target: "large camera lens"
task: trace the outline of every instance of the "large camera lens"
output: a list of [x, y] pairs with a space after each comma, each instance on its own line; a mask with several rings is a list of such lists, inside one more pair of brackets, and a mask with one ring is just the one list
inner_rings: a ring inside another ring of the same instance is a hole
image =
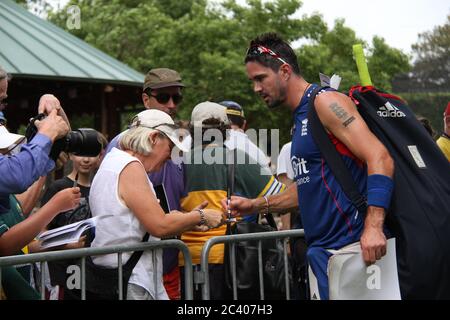
[[[94, 157], [100, 154], [102, 147], [98, 133], [96, 130], [89, 128], [81, 128], [71, 132], [66, 136], [55, 141], [49, 154], [50, 158], [56, 161], [62, 151], [72, 153], [78, 156]], [[38, 132], [35, 122], [37, 120], [41, 120], [45, 118], [45, 114], [41, 113], [33, 118], [31, 118], [25, 134], [27, 141], [31, 141]]]
[[88, 128], [82, 128], [70, 132], [65, 138], [66, 142], [66, 146], [65, 151], [72, 153], [78, 156], [95, 157], [101, 152], [102, 146], [99, 140], [98, 133], [96, 130]]

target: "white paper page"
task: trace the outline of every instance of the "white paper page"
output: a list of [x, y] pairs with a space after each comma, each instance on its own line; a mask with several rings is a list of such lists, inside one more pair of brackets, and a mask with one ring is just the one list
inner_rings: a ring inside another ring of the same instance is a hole
[[[56, 234], [60, 234], [66, 232], [70, 232], [68, 231], [73, 230], [79, 227], [84, 221], [80, 221], [67, 225], [63, 226], [53, 229], [43, 232], [38, 236], [38, 239], [42, 239], [43, 238], [52, 236]], [[91, 219], [86, 219], [89, 220]]]
[[368, 266], [364, 263], [359, 242], [350, 246], [337, 251], [329, 260], [328, 269], [330, 299], [339, 300], [401, 300], [398, 278], [396, 259], [395, 238], [387, 240], [387, 253], [383, 258], [377, 261], [374, 265]]
[[81, 227], [77, 229], [76, 229], [72, 232], [61, 234], [57, 236], [47, 239], [42, 240], [41, 246], [42, 248], [46, 248], [53, 247], [65, 244], [78, 242], [81, 236], [85, 231], [94, 227], [96, 227], [92, 224], [86, 224]]

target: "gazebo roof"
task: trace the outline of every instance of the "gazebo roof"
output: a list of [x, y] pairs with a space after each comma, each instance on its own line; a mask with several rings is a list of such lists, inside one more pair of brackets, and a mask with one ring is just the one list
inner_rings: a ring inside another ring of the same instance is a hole
[[0, 0], [0, 65], [9, 73], [15, 77], [72, 80], [88, 82], [119, 84], [135, 86], [141, 86], [145, 76], [138, 72], [51, 23], [32, 14], [22, 7], [9, 0]]

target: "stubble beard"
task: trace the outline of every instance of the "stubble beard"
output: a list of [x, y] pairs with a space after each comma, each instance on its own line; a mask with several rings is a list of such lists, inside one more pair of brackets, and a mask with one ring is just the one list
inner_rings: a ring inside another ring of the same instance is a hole
[[283, 88], [277, 81], [277, 88], [278, 94], [272, 101], [267, 103], [268, 107], [271, 109], [276, 108], [284, 104], [286, 100], [286, 88]]

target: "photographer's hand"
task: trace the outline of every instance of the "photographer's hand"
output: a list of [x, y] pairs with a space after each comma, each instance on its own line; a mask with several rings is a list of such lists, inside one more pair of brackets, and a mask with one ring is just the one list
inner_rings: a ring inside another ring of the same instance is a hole
[[53, 109], [47, 117], [40, 121], [35, 121], [35, 124], [38, 129], [38, 132], [45, 135], [50, 138], [53, 142], [58, 139], [63, 137], [69, 133], [69, 127], [62, 117], [57, 115], [56, 109]]
[[61, 106], [60, 102], [54, 95], [50, 94], [44, 94], [40, 99], [38, 109], [38, 113], [44, 113], [45, 115], [49, 115], [53, 110], [57, 110], [57, 115], [61, 116], [67, 124], [70, 131], [70, 124], [68, 119], [62, 107]]

